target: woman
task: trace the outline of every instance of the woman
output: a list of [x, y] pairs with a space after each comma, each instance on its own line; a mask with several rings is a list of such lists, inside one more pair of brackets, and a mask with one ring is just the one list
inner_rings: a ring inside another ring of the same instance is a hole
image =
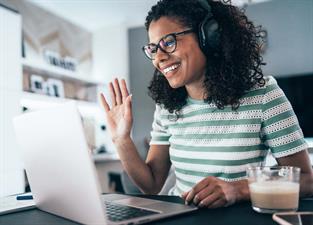
[[110, 84], [111, 106], [109, 106], [103, 95], [101, 99], [106, 112], [107, 119], [112, 135], [112, 139], [117, 148], [123, 166], [134, 182], [144, 193], [157, 194], [161, 189], [166, 179], [170, 166], [175, 165], [176, 183], [170, 194], [181, 195], [187, 203], [192, 202], [200, 207], [222, 207], [244, 200], [249, 200], [249, 191], [245, 173], [246, 167], [262, 165], [269, 149], [280, 165], [296, 166], [301, 168], [301, 196], [313, 195], [313, 175], [307, 151], [307, 147], [297, 120], [287, 99], [272, 77], [264, 77], [261, 69], [262, 61], [259, 42], [260, 30], [251, 23], [241, 11], [231, 5], [209, 0], [161, 0], [151, 8], [146, 19], [146, 27], [150, 43], [143, 48], [146, 55], [152, 62], [156, 69], [149, 89], [150, 95], [157, 103], [152, 127], [150, 147], [146, 161], [141, 160], [134, 144], [130, 137], [132, 121], [131, 99], [124, 80], [120, 82], [116, 79]]

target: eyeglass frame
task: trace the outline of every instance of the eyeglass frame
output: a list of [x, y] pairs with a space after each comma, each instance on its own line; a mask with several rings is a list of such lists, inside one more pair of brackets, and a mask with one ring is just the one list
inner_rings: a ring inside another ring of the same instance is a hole
[[[148, 44], [142, 47], [142, 51], [143, 51], [145, 56], [150, 60], [154, 60], [158, 50], [159, 49], [163, 52], [168, 54], [172, 53], [176, 50], [177, 46], [177, 36], [186, 35], [186, 34], [194, 32], [194, 29], [191, 28], [180, 32], [176, 32], [167, 34], [161, 38], [157, 44], [151, 43]], [[169, 36], [173, 36], [175, 41], [175, 47], [172, 51], [168, 52], [163, 49], [160, 44], [162, 40]], [[145, 48], [149, 46], [149, 45], [153, 45], [156, 46], [156, 52], [153, 58], [150, 58], [147, 54], [145, 50]]]

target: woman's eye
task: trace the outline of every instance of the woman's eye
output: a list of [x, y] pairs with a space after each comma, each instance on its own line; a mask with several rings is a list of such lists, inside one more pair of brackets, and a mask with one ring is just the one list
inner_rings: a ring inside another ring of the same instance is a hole
[[165, 48], [172, 47], [175, 43], [175, 41], [173, 40], [164, 40], [160, 42], [161, 47]]
[[169, 41], [167, 41], [165, 42], [165, 46], [169, 47], [174, 45], [175, 43], [175, 41], [173, 40]]
[[154, 46], [148, 46], [146, 49], [147, 51], [151, 53], [155, 53], [156, 51], [156, 47]]
[[156, 53], [156, 48], [151, 48], [148, 50], [152, 53]]

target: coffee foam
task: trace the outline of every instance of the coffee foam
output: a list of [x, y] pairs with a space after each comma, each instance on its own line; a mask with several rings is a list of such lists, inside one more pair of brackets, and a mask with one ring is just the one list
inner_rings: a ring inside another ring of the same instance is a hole
[[299, 184], [294, 182], [286, 181], [260, 181], [258, 182], [252, 183], [249, 185], [251, 200], [253, 207], [258, 208], [264, 210], [264, 209], [277, 210], [295, 210], [298, 208], [299, 194]]
[[299, 190], [299, 184], [294, 182], [286, 181], [259, 181], [261, 182], [256, 182], [249, 184], [250, 192], [267, 193], [278, 193], [282, 194], [283, 193], [287, 193], [298, 192]]

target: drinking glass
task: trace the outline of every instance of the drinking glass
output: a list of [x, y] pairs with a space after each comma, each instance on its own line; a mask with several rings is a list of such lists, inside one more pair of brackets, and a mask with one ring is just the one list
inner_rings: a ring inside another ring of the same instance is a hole
[[247, 169], [247, 175], [249, 186], [251, 202], [252, 202], [252, 208], [256, 211], [262, 213], [269, 213], [289, 211], [295, 211], [298, 209], [299, 199], [299, 191], [300, 187], [299, 183], [300, 177], [300, 168], [295, 167], [283, 166], [278, 166], [274, 167], [251, 167]]

